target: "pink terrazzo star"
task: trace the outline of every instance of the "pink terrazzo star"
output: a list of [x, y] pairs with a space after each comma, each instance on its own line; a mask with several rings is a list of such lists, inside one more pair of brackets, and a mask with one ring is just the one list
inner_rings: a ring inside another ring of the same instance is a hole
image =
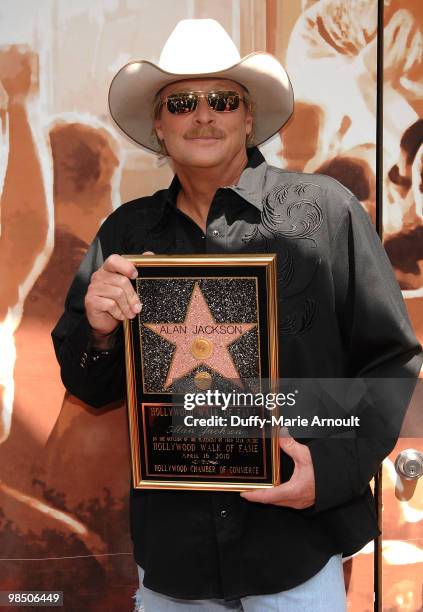
[[[217, 323], [213, 317], [206, 301], [197, 283], [195, 283], [185, 320], [182, 324], [167, 323], [155, 324], [144, 323], [144, 326], [161, 336], [176, 347], [169, 369], [164, 387], [168, 388], [176, 380], [188, 374], [198, 366], [203, 364], [225, 378], [241, 382], [239, 373], [228, 350], [228, 346], [251, 329], [255, 328], [257, 323]], [[203, 350], [206, 356], [202, 357], [194, 356], [193, 352], [197, 354]], [[206, 329], [210, 333], [205, 333]]]

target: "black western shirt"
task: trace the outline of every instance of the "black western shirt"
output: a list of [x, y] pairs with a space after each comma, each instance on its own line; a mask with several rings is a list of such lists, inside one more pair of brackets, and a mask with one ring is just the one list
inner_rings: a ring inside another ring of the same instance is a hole
[[[175, 205], [180, 183], [175, 176], [170, 188], [120, 206], [102, 225], [77, 273], [66, 298], [65, 311], [52, 333], [64, 384], [70, 392], [95, 408], [125, 397], [124, 355], [121, 329], [115, 347], [107, 354], [93, 359], [90, 343], [90, 329], [84, 311], [84, 298], [91, 275], [111, 253], [141, 253], [148, 250], [158, 254], [245, 252], [276, 252], [278, 257], [280, 376], [301, 378], [388, 377], [413, 379], [421, 367], [421, 349], [413, 333], [400, 292], [379, 239], [356, 198], [338, 182], [325, 176], [289, 172], [268, 166], [258, 149], [252, 149], [238, 184], [217, 189], [211, 205], [205, 233]], [[393, 449], [395, 439], [343, 439], [326, 437], [306, 441], [312, 455], [316, 484], [316, 502], [311, 509], [299, 510], [245, 501], [238, 493], [224, 492], [131, 490], [130, 517], [135, 559], [145, 569], [145, 587], [176, 598], [230, 598], [279, 592], [293, 587], [315, 575], [335, 552], [350, 556], [379, 533], [369, 483], [384, 457]], [[290, 457], [282, 456], [282, 481], [288, 480], [294, 468]]]

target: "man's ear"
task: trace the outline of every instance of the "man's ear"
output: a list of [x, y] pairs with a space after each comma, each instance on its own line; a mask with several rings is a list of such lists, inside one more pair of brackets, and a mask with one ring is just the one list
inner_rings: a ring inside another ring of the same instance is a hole
[[246, 135], [248, 136], [252, 133], [253, 129], [253, 116], [251, 112], [249, 111], [248, 110], [246, 117], [245, 128], [246, 126]]
[[154, 128], [156, 132], [158, 140], [161, 141], [163, 141], [164, 137], [163, 138], [163, 133], [161, 129], [161, 123], [160, 118], [156, 118], [154, 121]]

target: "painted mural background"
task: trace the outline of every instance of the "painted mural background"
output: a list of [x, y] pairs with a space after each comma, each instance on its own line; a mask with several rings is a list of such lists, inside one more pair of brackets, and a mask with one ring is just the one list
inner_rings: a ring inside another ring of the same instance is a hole
[[[120, 203], [167, 186], [171, 178], [171, 169], [125, 139], [112, 124], [107, 111], [107, 91], [111, 78], [120, 66], [134, 57], [157, 61], [163, 44], [178, 21], [188, 17], [211, 17], [220, 20], [244, 55], [254, 50], [270, 50], [286, 65], [296, 96], [296, 114], [280, 135], [262, 148], [269, 162], [284, 168], [329, 174], [349, 186], [375, 220], [377, 2], [373, 0], [92, 0], [3, 1], [0, 6], [0, 267], [2, 283], [0, 307], [0, 589], [59, 589], [65, 592], [67, 610], [102, 610], [131, 609], [136, 580], [128, 528], [129, 451], [125, 408], [119, 405], [95, 412], [64, 392], [49, 335], [62, 310], [65, 291], [102, 220]], [[416, 331], [423, 342], [423, 215], [422, 24], [423, 4], [418, 0], [385, 0], [384, 141], [384, 243], [405, 296]], [[423, 521], [423, 484], [407, 499], [396, 501], [395, 453], [385, 464], [385, 509], [386, 540], [383, 558], [388, 577], [384, 610], [418, 610], [422, 608], [423, 540], [416, 535]], [[345, 564], [351, 611], [372, 610], [373, 545]]]

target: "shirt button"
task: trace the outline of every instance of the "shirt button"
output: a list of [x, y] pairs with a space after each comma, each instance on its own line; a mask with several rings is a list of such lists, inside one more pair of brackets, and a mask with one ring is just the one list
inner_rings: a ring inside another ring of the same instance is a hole
[[220, 514], [221, 518], [226, 518], [228, 515], [228, 511], [226, 510], [221, 510]]
[[214, 238], [215, 237], [219, 237], [220, 234], [218, 230], [213, 230], [212, 234]]

